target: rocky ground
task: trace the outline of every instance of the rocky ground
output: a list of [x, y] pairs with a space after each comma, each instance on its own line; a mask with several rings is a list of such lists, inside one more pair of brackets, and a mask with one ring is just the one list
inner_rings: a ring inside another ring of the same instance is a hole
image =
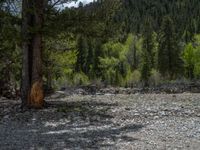
[[0, 150], [14, 150], [54, 149], [58, 150], [63, 149], [114, 149], [130, 150], [134, 149], [139, 150], [166, 150], [164, 149], [196, 150], [200, 150], [200, 94], [189, 93], [175, 94], [118, 94], [80, 95], [76, 94], [67, 96], [61, 92], [58, 92], [47, 98], [48, 106], [47, 108], [40, 110], [32, 110], [20, 112], [19, 101], [8, 100], [3, 98], [0, 101]]

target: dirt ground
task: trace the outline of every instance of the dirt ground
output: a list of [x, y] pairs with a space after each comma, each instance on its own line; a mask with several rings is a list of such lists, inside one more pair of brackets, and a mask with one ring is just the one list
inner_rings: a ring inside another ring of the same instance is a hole
[[47, 149], [58, 150], [69, 149], [76, 150], [83, 149], [128, 150], [176, 150], [200, 150], [200, 94], [182, 93], [184, 94], [133, 94], [127, 95], [120, 94], [116, 95], [112, 94], [96, 95], [82, 95], [60, 96], [55, 94], [47, 98], [48, 106], [47, 108], [40, 110], [32, 110], [21, 112], [19, 108], [19, 101], [8, 100], [1, 98], [0, 103], [0, 150], [30, 150]]

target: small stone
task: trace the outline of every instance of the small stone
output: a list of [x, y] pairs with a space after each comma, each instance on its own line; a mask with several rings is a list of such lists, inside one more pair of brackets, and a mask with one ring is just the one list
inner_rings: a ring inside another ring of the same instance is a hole
[[11, 118], [10, 117], [9, 115], [6, 115], [2, 118], [7, 119]]
[[139, 113], [135, 113], [134, 116], [140, 116], [140, 114]]
[[160, 116], [156, 116], [152, 119], [156, 119], [155, 120], [160, 118], [158, 117]]
[[132, 109], [127, 107], [126, 106], [125, 110], [129, 110], [128, 111]]
[[161, 116], [165, 116], [167, 114], [163, 111], [161, 111], [160, 114]]

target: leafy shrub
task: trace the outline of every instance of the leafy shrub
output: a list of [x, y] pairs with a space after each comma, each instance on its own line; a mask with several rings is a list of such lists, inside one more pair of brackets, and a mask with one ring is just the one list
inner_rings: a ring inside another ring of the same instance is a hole
[[87, 76], [82, 72], [78, 73], [75, 73], [73, 79], [73, 85], [79, 86], [80, 85], [85, 85], [89, 84], [89, 80], [88, 76]]
[[200, 63], [196, 63], [195, 67], [194, 68], [194, 74], [196, 79], [199, 79], [200, 77]]
[[158, 85], [161, 81], [161, 75], [157, 70], [153, 69], [151, 71], [151, 75], [149, 79], [149, 81], [150, 85], [154, 86]]
[[102, 79], [101, 78], [97, 78], [95, 79], [94, 79], [90, 81], [92, 85], [96, 85], [98, 87], [103, 87], [104, 86], [102, 82]]
[[126, 83], [128, 87], [132, 87], [136, 86], [140, 83], [141, 75], [140, 71], [138, 70], [134, 70], [133, 72], [129, 72], [126, 78]]

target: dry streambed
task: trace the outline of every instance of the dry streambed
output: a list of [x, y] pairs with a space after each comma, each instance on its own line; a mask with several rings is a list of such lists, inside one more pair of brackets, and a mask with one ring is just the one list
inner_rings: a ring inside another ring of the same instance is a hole
[[200, 146], [200, 94], [194, 94], [184, 93], [182, 94], [149, 94], [117, 95], [109, 94], [93, 96], [89, 95], [76, 95], [64, 97], [61, 98], [54, 95], [47, 99], [49, 106], [42, 110], [31, 110], [20, 113], [18, 101], [12, 101], [0, 100], [0, 149], [6, 150], [13, 149], [85, 149], [148, 149], [152, 150], [159, 149], [179, 149], [198, 150]]

